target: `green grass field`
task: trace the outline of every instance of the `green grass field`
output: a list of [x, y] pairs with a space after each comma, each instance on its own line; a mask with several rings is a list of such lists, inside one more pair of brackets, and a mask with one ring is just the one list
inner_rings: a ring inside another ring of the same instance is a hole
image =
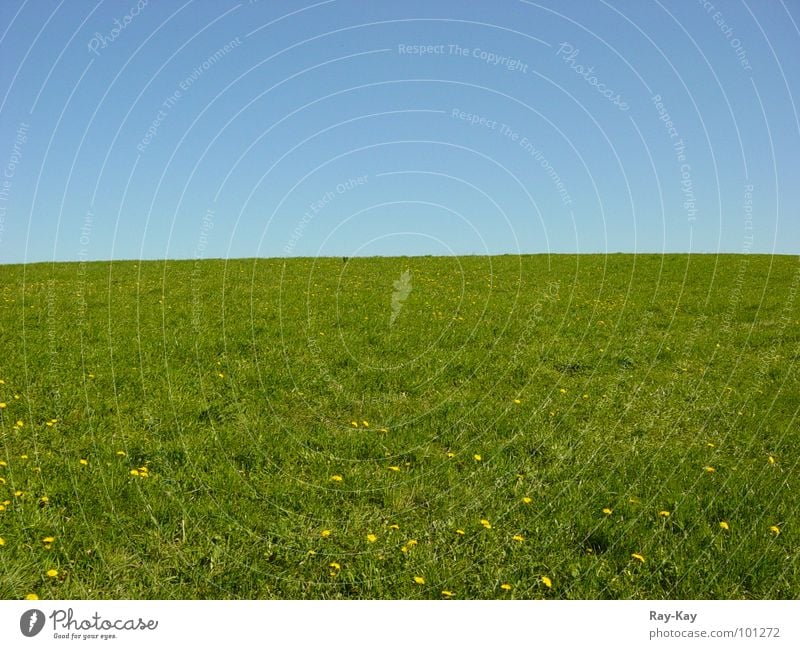
[[558, 256], [129, 262], [0, 266], [0, 598], [84, 598], [800, 598], [800, 315], [798, 258], [755, 256]]

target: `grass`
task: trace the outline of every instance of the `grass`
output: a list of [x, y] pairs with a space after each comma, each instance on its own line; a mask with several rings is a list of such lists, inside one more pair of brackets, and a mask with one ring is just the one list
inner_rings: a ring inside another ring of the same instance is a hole
[[796, 297], [800, 270], [796, 257], [667, 255], [448, 257], [82, 263], [0, 266], [0, 503], [0, 598], [92, 598], [796, 598], [800, 596], [798, 448], [800, 305]]

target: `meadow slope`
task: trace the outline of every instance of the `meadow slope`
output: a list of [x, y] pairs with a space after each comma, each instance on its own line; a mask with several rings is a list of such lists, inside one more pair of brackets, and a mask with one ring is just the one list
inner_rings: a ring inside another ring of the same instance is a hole
[[109, 598], [800, 598], [799, 258], [722, 255], [513, 256], [71, 263], [0, 267], [0, 598]]

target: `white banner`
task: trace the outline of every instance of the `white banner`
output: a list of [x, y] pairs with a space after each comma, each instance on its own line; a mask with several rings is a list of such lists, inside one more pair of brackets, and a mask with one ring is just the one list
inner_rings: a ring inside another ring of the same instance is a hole
[[2, 647], [166, 647], [313, 647], [323, 649], [438, 647], [532, 647], [561, 646], [633, 648], [697, 646], [800, 647], [800, 602], [789, 601], [417, 601], [0, 601], [0, 642]]

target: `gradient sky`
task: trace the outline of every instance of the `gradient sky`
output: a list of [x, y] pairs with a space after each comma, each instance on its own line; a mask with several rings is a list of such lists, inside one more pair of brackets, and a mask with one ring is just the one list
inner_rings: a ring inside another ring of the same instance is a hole
[[[674, 0], [555, 1], [287, 1], [227, 2], [223, 0], [86, 2], [3, 0], [0, 4], [0, 263], [92, 259], [579, 252], [721, 252], [800, 253], [800, 96], [800, 2], [757, 2]], [[415, 46], [434, 46], [422, 54], [409, 51]]]

